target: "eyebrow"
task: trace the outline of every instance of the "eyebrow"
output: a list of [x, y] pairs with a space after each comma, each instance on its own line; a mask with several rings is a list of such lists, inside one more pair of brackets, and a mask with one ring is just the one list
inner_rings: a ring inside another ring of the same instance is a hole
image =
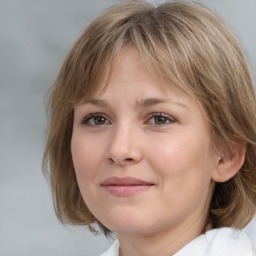
[[[174, 101], [170, 101], [170, 99], [166, 98], [146, 98], [138, 101], [136, 101], [135, 106], [137, 109], [141, 109], [164, 103], [171, 103], [171, 104], [180, 106], [184, 108], [188, 109], [190, 108], [186, 105], [180, 102]], [[112, 106], [108, 102], [102, 99], [92, 98], [85, 102], [85, 104], [92, 103], [90, 104], [96, 105], [103, 108], [109, 108]]]
[[91, 103], [91, 104], [99, 106], [105, 108], [109, 108], [110, 106], [110, 105], [107, 101], [100, 99], [92, 98], [88, 100], [84, 103], [86, 104]]

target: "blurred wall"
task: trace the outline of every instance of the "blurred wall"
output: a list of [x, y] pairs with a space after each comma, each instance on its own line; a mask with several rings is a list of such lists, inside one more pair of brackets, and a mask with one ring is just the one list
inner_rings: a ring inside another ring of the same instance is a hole
[[[106, 249], [111, 242], [102, 236], [94, 236], [84, 227], [63, 227], [57, 220], [54, 213], [49, 186], [41, 172], [41, 162], [45, 140], [46, 118], [44, 102], [48, 88], [54, 81], [62, 63], [71, 46], [87, 25], [105, 9], [118, 1], [107, 0], [0, 0], [0, 256], [26, 256], [30, 255], [39, 256], [74, 255], [79, 256], [86, 255], [95, 256]], [[208, 4], [220, 14], [241, 42], [252, 68], [255, 80], [256, 54], [256, 0], [204, 0]], [[256, 225], [252, 223], [248, 226], [248, 233], [256, 240]], [[150, 1], [158, 4], [163, 1]]]

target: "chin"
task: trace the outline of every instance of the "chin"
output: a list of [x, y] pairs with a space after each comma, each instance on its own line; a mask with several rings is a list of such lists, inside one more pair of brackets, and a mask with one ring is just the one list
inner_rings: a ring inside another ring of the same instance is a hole
[[142, 230], [146, 231], [150, 225], [144, 221], [148, 220], [142, 212], [134, 211], [136, 212], [128, 211], [116, 211], [114, 210], [110, 212], [109, 211], [108, 215], [104, 215], [104, 217], [99, 219], [104, 226], [113, 231], [119, 233], [136, 233], [144, 231]]

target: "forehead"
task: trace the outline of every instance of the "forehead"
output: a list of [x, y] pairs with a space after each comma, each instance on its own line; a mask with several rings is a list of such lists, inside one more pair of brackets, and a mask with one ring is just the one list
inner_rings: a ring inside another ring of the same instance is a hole
[[[114, 58], [113, 62], [105, 66], [104, 71], [98, 84], [97, 83], [97, 88], [91, 96], [92, 97], [96, 95], [102, 95], [107, 91], [111, 91], [117, 89], [124, 88], [126, 84], [131, 84], [136, 83], [139, 85], [155, 85], [156, 89], [157, 89], [164, 93], [168, 90], [173, 89], [180, 89], [174, 83], [169, 80], [164, 79], [164, 75], [152, 69], [142, 58], [138, 50], [134, 47], [130, 46], [125, 46], [127, 47], [122, 48], [118, 54]], [[115, 83], [119, 85], [114, 87]]]
[[[113, 94], [118, 90], [126, 90], [126, 97], [128, 97], [135, 93], [140, 94], [142, 98], [151, 98], [160, 97], [168, 95], [176, 101], [182, 101], [182, 98], [187, 97], [191, 97], [191, 95], [179, 86], [173, 83], [170, 78], [166, 78], [165, 74], [154, 69], [149, 63], [142, 58], [140, 53], [134, 46], [125, 46], [118, 52], [112, 61], [103, 66], [103, 71], [97, 84], [94, 84], [93, 92], [85, 96], [81, 95], [81, 100], [75, 105], [79, 105], [89, 101], [91, 99]], [[131, 85], [136, 84], [136, 87]], [[145, 91], [142, 91], [143, 87]]]
[[[135, 100], [136, 101], [135, 105], [150, 105], [158, 103], [170, 102], [184, 106], [192, 104], [194, 107], [195, 101], [190, 95], [170, 81], [164, 80], [158, 73], [158, 77], [152, 72], [147, 67], [142, 59], [138, 50], [132, 47], [123, 48], [116, 57], [110, 72], [106, 72], [102, 77], [99, 83], [98, 88], [95, 93], [85, 99], [82, 103], [95, 102], [99, 102], [99, 98], [105, 101], [114, 101], [117, 96], [119, 101], [126, 101], [131, 103]], [[146, 104], [141, 104], [143, 102]]]

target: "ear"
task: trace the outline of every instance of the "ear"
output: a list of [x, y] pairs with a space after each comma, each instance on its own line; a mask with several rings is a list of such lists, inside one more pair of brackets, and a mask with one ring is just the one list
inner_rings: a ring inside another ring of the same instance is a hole
[[240, 143], [238, 144], [234, 144], [230, 149], [226, 150], [222, 157], [220, 158], [214, 171], [212, 176], [212, 180], [216, 182], [222, 183], [227, 181], [233, 177], [238, 173], [244, 162], [246, 150], [246, 146], [244, 144]]

